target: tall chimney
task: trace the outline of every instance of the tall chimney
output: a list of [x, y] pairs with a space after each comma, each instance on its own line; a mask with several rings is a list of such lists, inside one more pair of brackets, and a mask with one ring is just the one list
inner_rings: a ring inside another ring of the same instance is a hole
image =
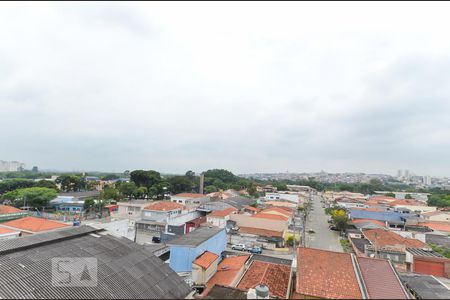
[[200, 176], [199, 191], [200, 194], [203, 194], [204, 192], [204, 175], [203, 172]]

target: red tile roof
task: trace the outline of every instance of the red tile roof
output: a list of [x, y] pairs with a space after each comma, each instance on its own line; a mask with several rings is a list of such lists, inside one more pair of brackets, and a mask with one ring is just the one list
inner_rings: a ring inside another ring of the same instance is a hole
[[240, 233], [245, 233], [250, 234], [263, 236], [268, 237], [283, 237], [283, 231], [278, 231], [262, 229], [258, 228], [248, 227], [240, 227], [239, 230]]
[[370, 298], [375, 299], [408, 299], [408, 298], [402, 285], [391, 266], [388, 260], [369, 258], [362, 257], [358, 257], [357, 259], [361, 272], [361, 274]]
[[290, 209], [286, 207], [270, 207], [268, 208], [263, 210], [261, 213], [272, 212], [277, 212], [282, 214], [286, 216], [287, 217], [292, 217], [293, 215], [293, 211]]
[[247, 290], [256, 286], [262, 283], [268, 286], [270, 295], [280, 298], [286, 298], [288, 290], [289, 282], [291, 274], [291, 266], [285, 265], [277, 264], [259, 261], [253, 261], [253, 262], [247, 271], [244, 275], [237, 287], [241, 289]]
[[372, 245], [379, 247], [394, 246], [400, 246], [408, 248], [429, 248], [429, 246], [417, 239], [405, 238], [389, 230], [385, 229], [368, 229], [363, 231], [364, 236], [370, 241]]
[[60, 222], [45, 219], [29, 216], [31, 217], [26, 217], [6, 222], [1, 224], [2, 225], [27, 231], [35, 232], [39, 232], [52, 230], [71, 226]]
[[206, 285], [206, 289], [202, 292], [201, 296], [206, 296], [214, 285], [217, 284], [217, 285], [230, 286], [236, 278], [239, 272], [246, 262], [250, 255], [244, 255], [242, 256], [228, 257], [224, 258], [218, 266], [216, 274], [208, 281]]
[[26, 211], [24, 211], [19, 209], [11, 206], [5, 205], [0, 205], [0, 215], [6, 214], [21, 213]]
[[210, 267], [213, 262], [217, 260], [219, 256], [217, 254], [207, 251], [206, 251], [198, 257], [197, 258], [193, 263], [202, 267], [206, 269]]
[[383, 222], [378, 220], [368, 219], [356, 219], [351, 221], [353, 222], [351, 223], [359, 223], [368, 222], [378, 225], [382, 227], [386, 227], [386, 224]]
[[288, 221], [289, 219], [288, 217], [274, 214], [270, 214], [262, 213], [262, 212], [254, 215], [251, 217], [257, 218], [261, 218], [275, 220]]
[[297, 272], [296, 293], [306, 296], [324, 298], [353, 299], [358, 299], [362, 298], [360, 289], [357, 278], [355, 274], [350, 253], [343, 253], [317, 249], [307, 248], [298, 248], [297, 257]]
[[180, 193], [173, 196], [179, 197], [194, 198], [200, 198], [205, 196], [206, 195], [195, 193]]
[[261, 211], [257, 208], [250, 206], [245, 206], [245, 209], [256, 212], [257, 212]]
[[387, 201], [389, 202], [398, 200], [394, 197], [386, 196], [376, 196], [369, 198], [368, 202], [369, 201]]
[[9, 229], [11, 228], [0, 227], [0, 235], [5, 234], [16, 232], [20, 232], [19, 230]]
[[422, 222], [418, 224], [421, 226], [426, 226], [430, 228], [435, 231], [450, 232], [450, 222], [449, 222], [430, 221], [426, 222]]
[[169, 211], [183, 208], [184, 206], [181, 204], [169, 201], [162, 201], [160, 202], [151, 204], [143, 208], [146, 210], [159, 211]]
[[389, 206], [399, 206], [403, 205], [420, 206], [427, 206], [427, 204], [421, 201], [408, 199], [398, 199], [400, 200], [396, 200], [389, 203]]
[[216, 211], [214, 211], [207, 216], [215, 217], [219, 217], [223, 218], [231, 214], [232, 213], [237, 211], [237, 209], [233, 208], [227, 208], [227, 209]]

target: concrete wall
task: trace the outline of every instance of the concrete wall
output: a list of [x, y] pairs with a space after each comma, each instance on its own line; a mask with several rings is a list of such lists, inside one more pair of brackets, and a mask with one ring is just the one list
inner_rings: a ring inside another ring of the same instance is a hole
[[206, 284], [216, 272], [219, 259], [219, 258], [211, 264], [207, 269], [205, 269], [195, 264], [192, 264], [192, 278], [195, 284], [200, 284], [198, 285]]

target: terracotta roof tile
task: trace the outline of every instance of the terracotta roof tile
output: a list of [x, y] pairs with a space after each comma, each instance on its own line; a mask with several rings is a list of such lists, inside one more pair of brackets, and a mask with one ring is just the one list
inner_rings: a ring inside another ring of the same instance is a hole
[[257, 218], [261, 218], [275, 220], [288, 221], [289, 219], [288, 217], [274, 214], [268, 214], [261, 212], [252, 216], [252, 217]]
[[253, 261], [250, 267], [244, 275], [237, 287], [241, 289], [247, 290], [251, 288], [255, 288], [255, 286], [262, 283], [267, 285], [269, 288], [269, 293], [273, 296], [280, 298], [285, 298], [288, 290], [289, 281], [291, 274], [291, 266], [285, 265], [277, 264], [259, 261]]
[[245, 206], [245, 209], [256, 212], [259, 212], [260, 210], [260, 209], [250, 206]]
[[205, 195], [196, 193], [180, 193], [173, 196], [179, 197], [194, 198], [198, 198], [205, 197]]
[[151, 204], [143, 208], [146, 210], [159, 211], [169, 211], [183, 208], [184, 206], [181, 204], [176, 203], [174, 202], [166, 201], [162, 201], [160, 202]]
[[400, 246], [410, 248], [429, 248], [427, 244], [424, 243], [417, 239], [405, 238], [389, 230], [385, 229], [368, 229], [363, 231], [364, 236], [370, 241], [372, 245], [379, 247], [394, 246]]
[[297, 272], [296, 293], [312, 297], [346, 299], [360, 299], [362, 297], [357, 278], [355, 274], [350, 253], [343, 253], [317, 249], [307, 248], [298, 248], [297, 263]]
[[222, 217], [222, 218], [227, 216], [231, 214], [232, 213], [237, 211], [237, 209], [233, 208], [229, 208], [222, 210], [214, 211], [207, 216], [216, 217]]
[[206, 285], [206, 289], [202, 292], [201, 296], [206, 296], [215, 284], [225, 286], [230, 286], [236, 278], [239, 272], [246, 262], [249, 257], [247, 254], [242, 256], [228, 257], [224, 258], [218, 266], [216, 274], [208, 281]]
[[262, 210], [261, 213], [273, 212], [277, 212], [287, 217], [291, 218], [293, 215], [293, 211], [290, 209], [286, 207], [269, 207], [269, 208]]
[[12, 206], [4, 205], [0, 205], [0, 215], [4, 214], [8, 214], [19, 213], [26, 212], [24, 211], [19, 209]]
[[382, 227], [386, 227], [386, 224], [383, 222], [378, 220], [368, 219], [356, 219], [351, 221], [353, 222], [351, 223], [359, 223], [368, 222], [378, 225]]
[[208, 251], [206, 251], [198, 257], [197, 258], [193, 263], [202, 267], [203, 268], [207, 269], [213, 262], [217, 260], [219, 256], [218, 255]]
[[26, 217], [6, 222], [1, 224], [2, 225], [23, 230], [34, 232], [40, 232], [52, 230], [67, 227], [71, 226], [60, 222], [34, 217], [28, 216], [30, 217]]
[[282, 237], [283, 235], [283, 231], [268, 230], [259, 228], [245, 227], [240, 227], [239, 230], [240, 233], [244, 233], [258, 235], [268, 237]]
[[421, 201], [408, 199], [399, 199], [394, 201], [393, 201], [389, 203], [389, 206], [399, 206], [403, 205], [420, 206], [427, 206], [427, 204]]
[[358, 257], [357, 259], [366, 288], [370, 298], [375, 299], [408, 299], [407, 295], [406, 295], [401, 283], [387, 260], [361, 257]]
[[11, 228], [0, 227], [0, 235], [2, 234], [6, 234], [16, 232], [20, 232], [19, 230], [9, 229]]
[[421, 226], [426, 226], [435, 231], [437, 231], [450, 232], [450, 222], [449, 222], [430, 221], [426, 222], [422, 222], [418, 224]]

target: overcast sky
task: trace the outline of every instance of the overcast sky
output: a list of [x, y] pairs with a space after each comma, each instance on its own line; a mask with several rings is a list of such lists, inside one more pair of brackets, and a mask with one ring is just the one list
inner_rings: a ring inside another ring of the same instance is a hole
[[1, 4], [0, 16], [0, 160], [20, 160], [28, 165], [63, 170], [121, 171], [139, 168], [176, 173], [188, 170], [201, 171], [211, 168], [226, 168], [236, 173], [269, 172], [345, 171], [395, 174], [398, 169], [408, 169], [420, 175], [450, 175], [450, 3], [367, 3], [171, 3], [49, 3]]

